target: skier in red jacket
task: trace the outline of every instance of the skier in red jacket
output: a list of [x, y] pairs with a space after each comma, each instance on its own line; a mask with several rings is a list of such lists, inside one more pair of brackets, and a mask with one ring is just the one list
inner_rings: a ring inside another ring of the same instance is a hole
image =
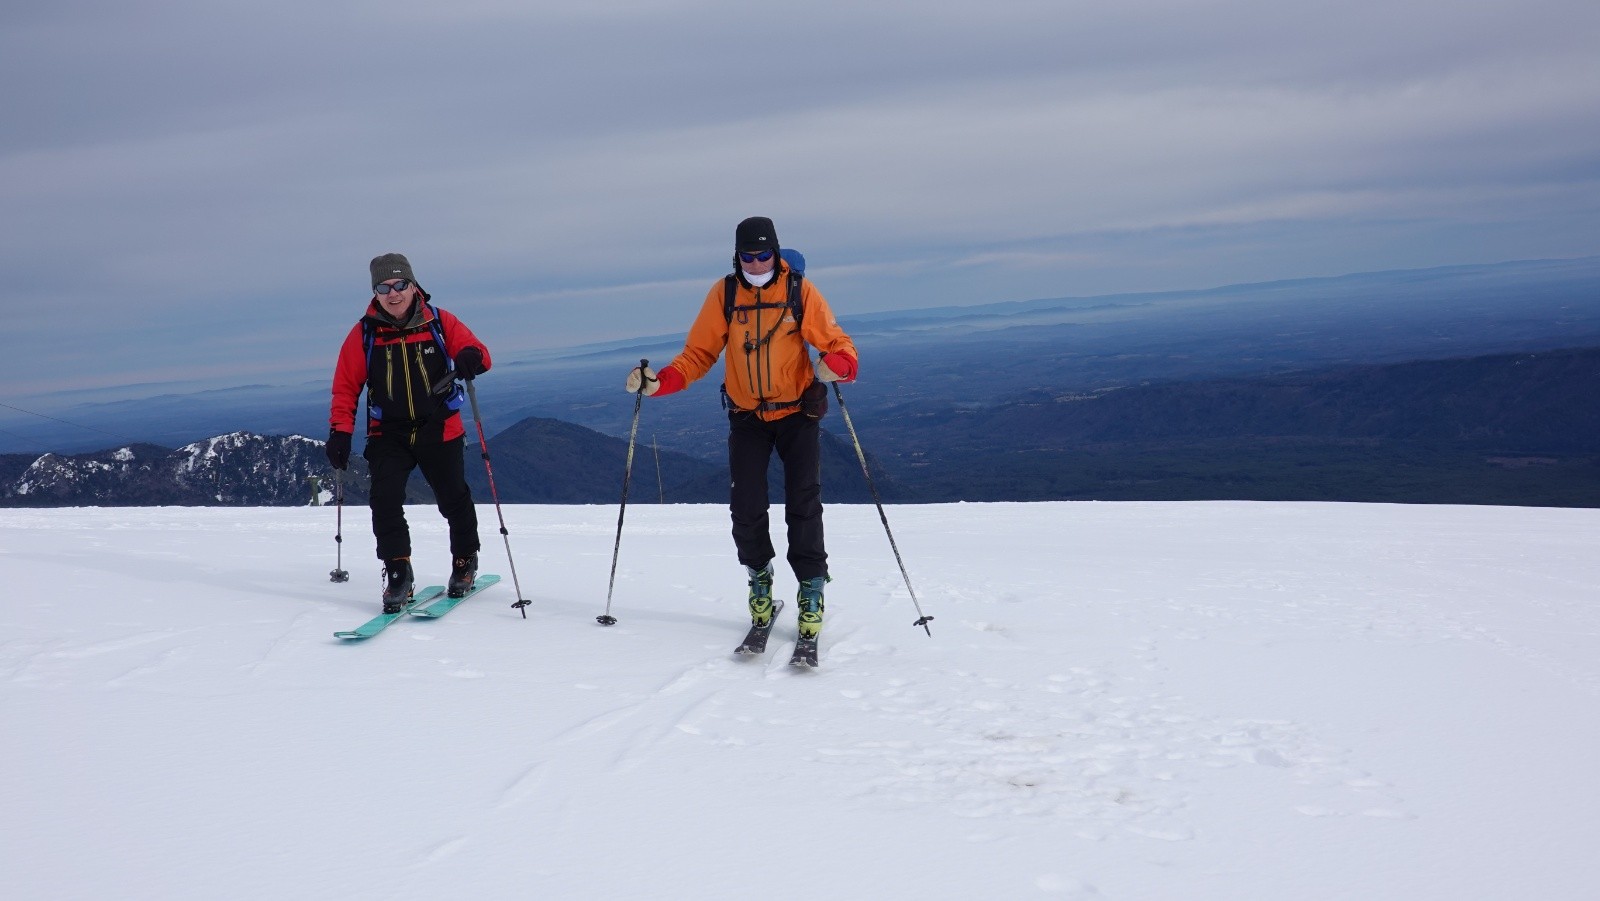
[[400, 612], [411, 597], [414, 589], [410, 535], [403, 508], [406, 484], [413, 469], [420, 468], [449, 527], [452, 570], [448, 586], [449, 596], [464, 597], [476, 577], [480, 544], [473, 497], [464, 475], [464, 428], [458, 415], [463, 395], [456, 378], [472, 379], [490, 369], [490, 355], [485, 345], [453, 314], [433, 306], [403, 254], [389, 253], [374, 258], [370, 265], [373, 296], [364, 316], [347, 335], [340, 350], [333, 379], [327, 459], [336, 470], [348, 466], [357, 408], [364, 390], [367, 395], [367, 442], [363, 453], [371, 473], [370, 504], [378, 558], [384, 561], [383, 612]]

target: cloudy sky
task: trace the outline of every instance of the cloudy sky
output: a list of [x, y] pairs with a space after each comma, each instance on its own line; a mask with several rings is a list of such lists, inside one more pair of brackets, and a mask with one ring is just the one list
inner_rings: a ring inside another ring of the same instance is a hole
[[501, 353], [684, 330], [708, 286], [728, 265], [734, 225], [748, 214], [774, 217], [782, 242], [807, 252], [815, 280], [840, 313], [1175, 288], [1400, 268], [1600, 253], [1600, 5], [1590, 0], [1201, 0], [727, 3], [720, 0], [382, 0], [9, 0], [0, 12], [0, 239], [12, 398], [120, 384], [199, 379], [223, 387], [324, 370], [368, 298], [367, 260], [386, 250], [406, 253], [437, 303], [461, 315]]

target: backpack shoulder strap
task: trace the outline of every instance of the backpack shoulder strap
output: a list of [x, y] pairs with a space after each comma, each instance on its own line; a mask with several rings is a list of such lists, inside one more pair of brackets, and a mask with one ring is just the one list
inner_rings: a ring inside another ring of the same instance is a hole
[[[802, 301], [802, 284], [805, 276], [791, 268], [788, 273], [787, 294], [783, 304], [758, 304], [743, 309], [764, 308], [783, 306], [789, 307], [798, 328], [803, 319], [804, 307]], [[730, 274], [724, 277], [724, 309], [725, 321], [731, 323], [734, 312], [740, 308], [735, 304], [738, 287], [736, 277]]]
[[429, 327], [438, 348], [445, 360], [449, 371], [454, 372], [454, 360], [449, 353], [447, 343], [443, 332], [442, 321], [438, 310], [431, 305], [424, 301], [426, 307], [430, 314]]
[[804, 279], [804, 275], [791, 269], [788, 278], [787, 304], [790, 308], [798, 331], [803, 319], [804, 307], [802, 301], [802, 293], [801, 286]]
[[736, 278], [732, 273], [724, 277], [724, 305], [725, 321], [731, 322], [734, 313], [737, 290], [737, 283]]

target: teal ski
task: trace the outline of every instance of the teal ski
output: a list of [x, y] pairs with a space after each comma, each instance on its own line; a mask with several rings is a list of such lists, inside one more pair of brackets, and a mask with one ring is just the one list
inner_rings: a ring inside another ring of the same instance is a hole
[[473, 587], [462, 597], [439, 596], [426, 606], [417, 605], [410, 611], [412, 615], [427, 618], [436, 618], [444, 615], [465, 600], [500, 581], [500, 576], [492, 574], [481, 574], [476, 577]]
[[369, 638], [378, 634], [394, 622], [409, 613], [417, 611], [423, 605], [433, 601], [445, 592], [444, 586], [431, 586], [414, 592], [412, 603], [398, 613], [380, 614], [353, 630], [334, 632], [336, 638], [359, 640]]

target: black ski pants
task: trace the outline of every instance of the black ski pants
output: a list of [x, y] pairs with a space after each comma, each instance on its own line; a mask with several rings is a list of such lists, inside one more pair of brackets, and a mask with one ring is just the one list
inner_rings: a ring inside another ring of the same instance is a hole
[[819, 421], [798, 412], [773, 421], [766, 421], [753, 413], [734, 411], [729, 414], [728, 458], [732, 480], [730, 502], [733, 535], [740, 564], [760, 569], [776, 556], [769, 532], [768, 468], [772, 452], [776, 450], [782, 464], [788, 544], [787, 558], [796, 578], [802, 580], [827, 575], [821, 496]]
[[371, 475], [370, 507], [378, 557], [385, 560], [411, 556], [412, 550], [409, 530], [404, 511], [406, 485], [413, 470], [419, 468], [434, 494], [440, 512], [448, 522], [452, 557], [461, 557], [476, 553], [480, 546], [476, 513], [471, 492], [464, 475], [464, 438], [459, 437], [447, 442], [414, 440], [407, 434], [369, 436], [363, 455], [368, 462]]

